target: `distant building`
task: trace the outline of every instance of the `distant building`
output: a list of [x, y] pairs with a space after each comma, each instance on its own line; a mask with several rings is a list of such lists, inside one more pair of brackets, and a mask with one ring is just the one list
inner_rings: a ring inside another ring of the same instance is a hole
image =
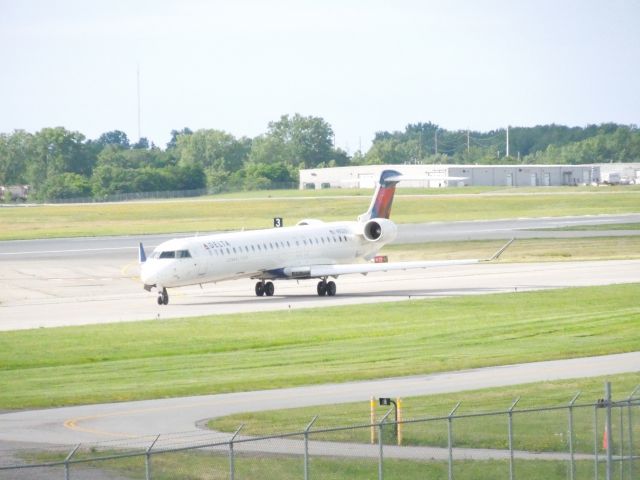
[[[13, 201], [26, 201], [28, 197], [29, 189], [29, 185], [13, 185], [11, 186], [0, 186], [0, 201], [8, 200]], [[8, 195], [11, 198], [7, 198]]]
[[640, 163], [603, 163], [593, 166], [597, 169], [600, 183], [605, 183], [614, 184], [618, 183], [627, 184], [640, 184]]
[[[377, 165], [308, 169], [300, 170], [300, 189], [343, 188], [373, 188], [382, 170], [389, 169], [398, 170], [406, 179], [397, 186], [402, 187], [434, 188], [452, 186], [508, 186], [515, 187], [581, 185], [599, 183], [640, 183], [640, 163], [612, 163], [610, 164], [564, 165], [439, 165], [435, 164], [423, 165]], [[611, 182], [610, 178], [620, 178], [619, 182]]]

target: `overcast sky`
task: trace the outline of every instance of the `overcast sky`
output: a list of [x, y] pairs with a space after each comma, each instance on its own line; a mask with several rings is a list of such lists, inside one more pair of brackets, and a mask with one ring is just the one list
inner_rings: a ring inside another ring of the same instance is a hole
[[377, 130], [403, 130], [406, 124], [431, 121], [447, 129], [493, 130], [498, 128], [553, 123], [579, 126], [610, 121], [628, 124], [640, 124], [640, 0], [400, 1], [297, 0], [237, 1], [0, 0], [0, 133], [22, 128], [32, 132], [44, 127], [63, 126], [94, 138], [109, 130], [124, 130], [132, 141], [138, 138], [136, 69], [140, 68], [142, 135], [164, 148], [172, 129], [220, 128], [237, 136], [255, 136], [267, 131], [267, 123], [287, 113], [320, 116], [333, 126], [337, 145], [353, 153], [361, 145], [366, 150]]

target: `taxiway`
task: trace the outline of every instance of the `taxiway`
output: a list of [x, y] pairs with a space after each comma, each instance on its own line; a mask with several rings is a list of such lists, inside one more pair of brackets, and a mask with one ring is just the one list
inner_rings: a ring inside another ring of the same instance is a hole
[[[254, 297], [252, 280], [240, 280], [172, 290], [169, 306], [157, 306], [154, 295], [144, 292], [138, 279], [137, 244], [142, 240], [149, 251], [160, 242], [179, 235], [156, 235], [143, 237], [103, 237], [0, 242], [0, 331], [218, 314], [265, 311], [391, 301], [420, 297], [434, 297], [634, 282], [640, 281], [640, 263], [636, 261], [588, 262], [569, 262], [534, 264], [489, 264], [361, 275], [343, 276], [338, 279], [338, 295], [334, 297], [316, 297], [314, 281], [276, 281], [276, 295], [272, 297]], [[399, 225], [399, 244], [413, 241], [497, 238], [550, 235], [561, 236], [584, 236], [594, 232], [543, 230], [569, 226], [640, 222], [640, 214], [597, 216]], [[640, 230], [595, 232], [599, 235], [640, 234]]]

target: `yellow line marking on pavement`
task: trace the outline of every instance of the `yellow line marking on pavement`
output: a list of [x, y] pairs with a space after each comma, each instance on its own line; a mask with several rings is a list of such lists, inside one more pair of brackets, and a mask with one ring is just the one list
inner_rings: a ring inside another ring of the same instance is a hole
[[132, 275], [134, 274], [129, 274], [128, 270], [137, 264], [137, 261], [132, 261], [121, 267], [120, 271], [122, 276], [129, 278], [133, 280], [139, 280], [139, 278], [138, 274]]
[[[133, 435], [126, 433], [103, 430], [81, 426], [77, 423], [88, 421], [146, 413], [188, 409], [208, 406], [212, 406], [212, 413], [211, 418], [215, 417], [213, 408], [228, 404], [235, 405], [246, 403], [255, 404], [256, 398], [230, 398], [226, 400], [218, 400], [215, 402], [208, 401], [196, 403], [144, 408], [114, 412], [71, 418], [63, 422], [64, 427], [71, 430], [111, 437], [137, 438], [153, 432]], [[269, 396], [269, 400], [273, 400], [291, 397], [291, 392], [280, 392], [276, 390]], [[317, 397], [315, 392], [297, 394], [298, 397], [310, 396]], [[421, 384], [421, 381], [413, 381], [416, 385]]]
[[[256, 398], [230, 398], [226, 400], [218, 400], [214, 403], [210, 401], [188, 404], [173, 405], [161, 407], [153, 407], [136, 409], [72, 418], [64, 422], [64, 427], [72, 430], [111, 437], [115, 437], [136, 438], [144, 435], [139, 434], [133, 435], [125, 433], [113, 432], [80, 426], [77, 424], [81, 422], [95, 420], [106, 418], [133, 415], [141, 413], [159, 412], [203, 407], [208, 406], [215, 407], [229, 404], [234, 405], [245, 403], [255, 404]], [[270, 393], [269, 400], [273, 400], [285, 398], [289, 398], [292, 394], [288, 391], [283, 392], [275, 390]], [[417, 379], [406, 383], [406, 386], [415, 386], [424, 384], [422, 379]], [[306, 393], [297, 393], [296, 396], [301, 397], [317, 397], [317, 393], [313, 392]], [[145, 434], [150, 434], [153, 432], [149, 432]]]

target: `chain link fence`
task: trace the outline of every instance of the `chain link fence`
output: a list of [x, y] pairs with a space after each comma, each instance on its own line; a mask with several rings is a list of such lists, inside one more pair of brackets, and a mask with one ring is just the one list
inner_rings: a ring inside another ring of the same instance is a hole
[[445, 416], [394, 421], [393, 407], [373, 423], [362, 425], [320, 429], [314, 427], [317, 417], [297, 431], [269, 436], [242, 436], [243, 425], [231, 434], [204, 430], [67, 447], [35, 446], [23, 448], [14, 445], [0, 452], [0, 478], [13, 480], [32, 479], [88, 479], [109, 480], [132, 479], [346, 479], [395, 479], [418, 478], [443, 479], [581, 479], [632, 480], [640, 477], [640, 385], [623, 400], [612, 400], [608, 383], [604, 397], [593, 403], [580, 403], [579, 393], [562, 405], [553, 407], [518, 409], [518, 398], [507, 410], [458, 414], [458, 404]]

